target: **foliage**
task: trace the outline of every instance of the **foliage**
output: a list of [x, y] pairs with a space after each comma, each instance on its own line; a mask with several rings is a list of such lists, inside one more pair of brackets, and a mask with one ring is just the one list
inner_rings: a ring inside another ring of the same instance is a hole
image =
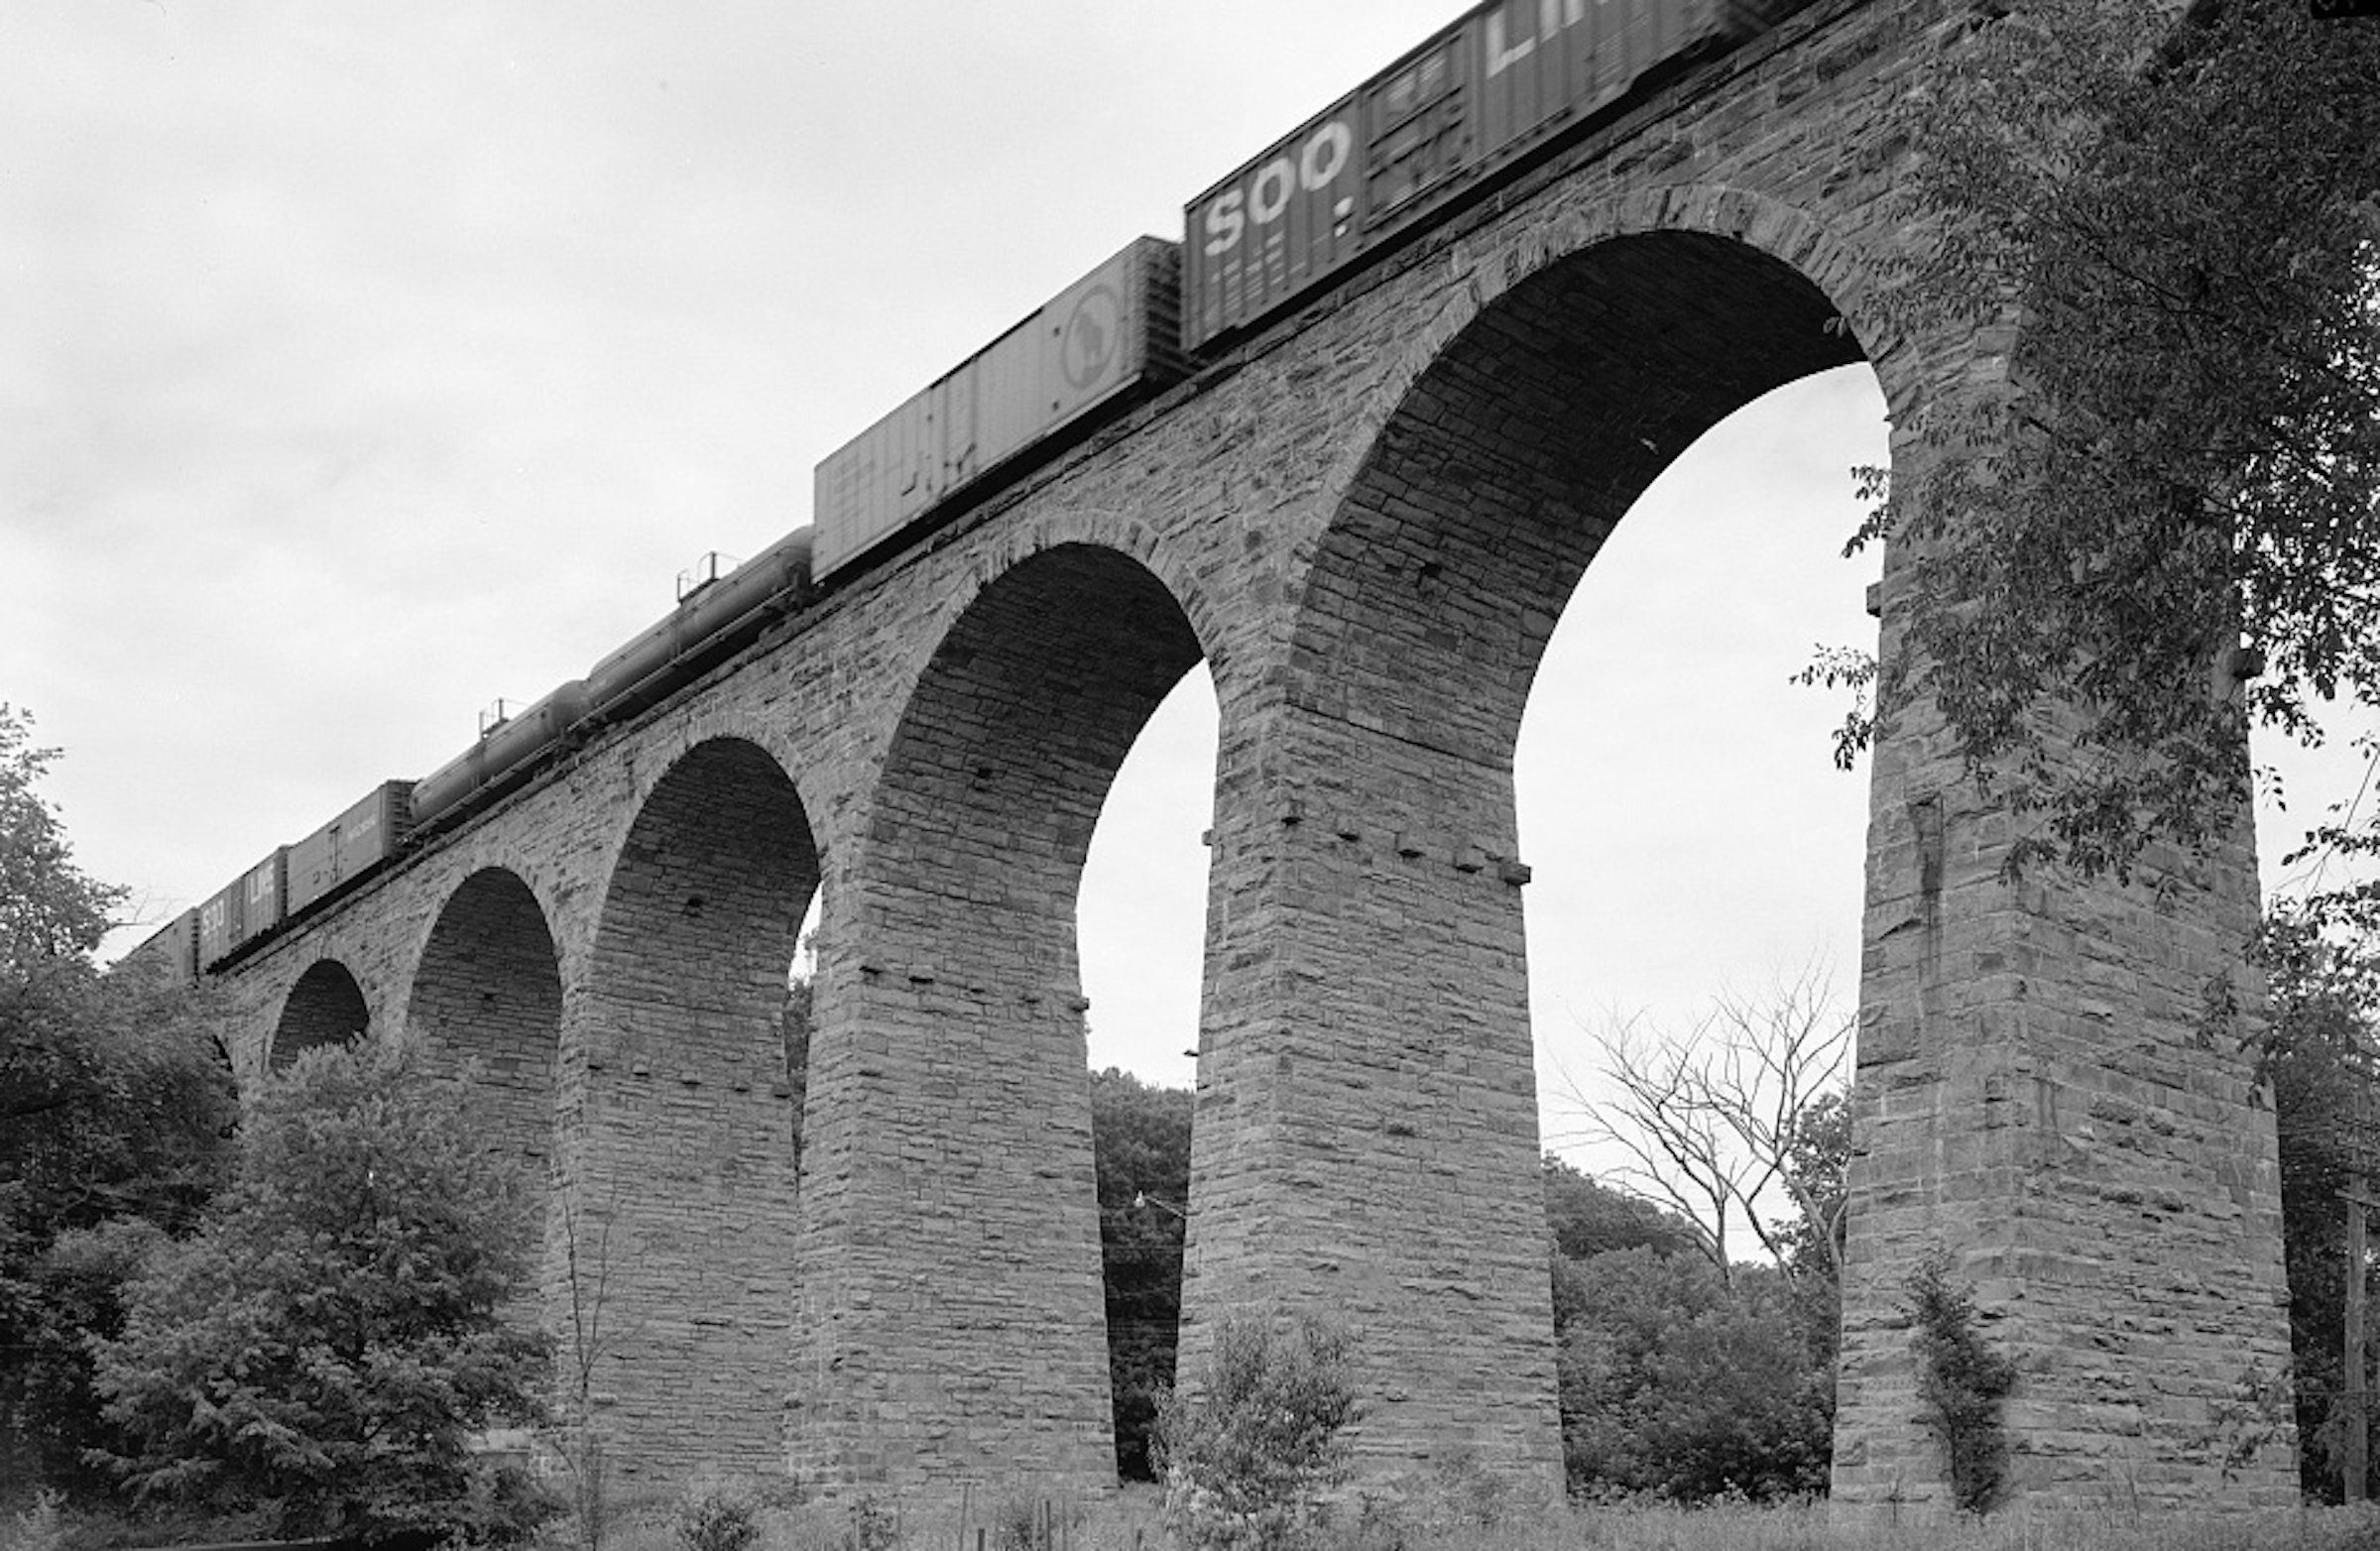
[[2348, 1186], [2357, 1162], [2373, 1157], [2380, 1111], [2373, 1092], [2372, 1057], [2380, 1042], [2372, 1023], [2376, 969], [2368, 954], [2327, 939], [2303, 912], [2281, 910], [2269, 915], [2258, 947], [2272, 1001], [2260, 1065], [2271, 1083], [2277, 1128], [2302, 1488], [2313, 1497], [2335, 1501], [2340, 1496], [2345, 1418], [2337, 1403], [2343, 1387], [2343, 1307], [2348, 1268], [2340, 1192]]
[[1700, 1253], [1700, 1241], [1693, 1227], [1680, 1217], [1634, 1195], [1606, 1186], [1551, 1152], [1543, 1158], [1548, 1226], [1555, 1253], [1578, 1261], [1605, 1253], [1642, 1247], [1661, 1254]]
[[372, 1541], [411, 1531], [477, 1541], [518, 1539], [550, 1509], [526, 1477], [473, 1455], [467, 1444], [476, 1431], [538, 1421], [546, 1367], [542, 1342], [503, 1317], [524, 1288], [530, 1249], [522, 1183], [513, 1165], [481, 1149], [463, 1084], [434, 1076], [416, 1043], [405, 1039], [307, 1052], [257, 1092], [241, 1133], [236, 1173], [187, 1241], [156, 1245], [126, 1288], [123, 1334], [96, 1344], [97, 1384], [123, 1440], [105, 1462], [138, 1496], [253, 1522], [258, 1532], [286, 1537], [335, 1535]]
[[2008, 1442], [2002, 1422], [2002, 1402], [2014, 1387], [2017, 1372], [2013, 1363], [1983, 1344], [1972, 1291], [1950, 1282], [1948, 1252], [1937, 1250], [1923, 1258], [1907, 1283], [1914, 1323], [1912, 1341], [1918, 1362], [1918, 1393], [1925, 1423], [1943, 1445], [1954, 1501], [1961, 1510], [1982, 1516], [1996, 1504], [2006, 1487]]
[[1196, 1400], [1169, 1391], [1159, 1405], [1154, 1448], [1165, 1486], [1164, 1522], [1192, 1551], [1298, 1551], [1314, 1545], [1327, 1511], [1320, 1493], [1346, 1479], [1345, 1428], [1359, 1413], [1348, 1358], [1354, 1340], [1348, 1332], [1313, 1317], [1280, 1326], [1239, 1315], [1220, 1324]]
[[1457, 1449], [1438, 1454], [1427, 1471], [1367, 1480], [1357, 1487], [1354, 1513], [1329, 1525], [1325, 1540], [1331, 1551], [1424, 1551], [1441, 1546], [1476, 1546], [1492, 1531], [1518, 1524], [1530, 1515], [1507, 1479], [1487, 1468], [1473, 1450]]
[[761, 1537], [760, 1504], [752, 1494], [724, 1482], [700, 1478], [688, 1483], [672, 1506], [671, 1531], [679, 1551], [749, 1551]]
[[[799, 973], [788, 979], [786, 999], [780, 1011], [780, 1032], [786, 1076], [789, 1088], [793, 1132], [791, 1142], [794, 1160], [798, 1168], [802, 1145], [802, 1131], [808, 1086], [810, 1050], [815, 1010], [815, 976]], [[811, 946], [806, 938], [803, 947]]]
[[[1615, 1177], [1676, 1212], [1696, 1230], [1699, 1246], [1725, 1276], [1732, 1271], [1728, 1241], [1737, 1225], [1749, 1230], [1778, 1263], [1794, 1270], [1793, 1221], [1834, 1221], [1842, 1199], [1820, 1200], [1826, 1178], [1795, 1169], [1796, 1126], [1825, 1093], [1840, 1086], [1851, 1047], [1852, 1020], [1834, 1009], [1825, 976], [1812, 969], [1759, 1002], [1723, 992], [1698, 1026], [1680, 1036], [1647, 1035], [1635, 1019], [1615, 1020], [1598, 1032], [1604, 1099], [1571, 1080], [1570, 1099], [1586, 1118], [1582, 1138], [1613, 1148], [1630, 1160]], [[1831, 1273], [1837, 1249], [1831, 1231], [1817, 1239]]]
[[[1937, 238], [1878, 298], [1883, 332], [1926, 341], [1977, 330], [1982, 351], [2006, 354], [2003, 380], [1968, 379], [1966, 397], [1924, 406], [1897, 479], [1860, 538], [1891, 532], [1913, 558], [1909, 652], [1886, 663], [1880, 705], [1928, 692], [1947, 716], [1974, 774], [2033, 820], [2009, 857], [2128, 876], [2154, 838], [2196, 847], [2231, 833], [2249, 785], [2242, 713], [2311, 742], [2316, 700], [2380, 701], [2380, 28], [2315, 23], [2297, 0], [2199, 0], [2182, 16], [2163, 0], [2021, 0], [1952, 14], [1924, 91], [1912, 94], [1908, 224]], [[2330, 825], [2323, 843], [2371, 851], [2380, 814]], [[2370, 919], [2379, 906], [2367, 892], [2342, 902]], [[2077, 723], [2042, 717], [2049, 704], [2076, 707]]]
[[1663, 1254], [1643, 1246], [1557, 1263], [1557, 1364], [1566, 1470], [1574, 1493], [1648, 1493], [1691, 1502], [1728, 1494], [1766, 1501], [1825, 1491], [1832, 1459], [1833, 1368], [1813, 1348], [1791, 1284], [1774, 1269], [1740, 1268], [1730, 1282], [1702, 1254]]
[[[99, 1404], [91, 1389], [85, 1333], [111, 1333], [121, 1318], [114, 1289], [130, 1247], [142, 1234], [184, 1234], [225, 1172], [238, 1105], [227, 1062], [207, 1030], [205, 1006], [133, 966], [102, 975], [90, 957], [124, 895], [79, 871], [56, 814], [34, 788], [56, 753], [31, 747], [26, 717], [0, 704], [0, 1467], [63, 1487], [92, 1489], [80, 1452], [100, 1441]], [[61, 1241], [106, 1228], [99, 1242], [61, 1249]]]
[[15, 1510], [7, 1524], [0, 1528], [0, 1551], [60, 1551], [64, 1542], [63, 1509], [66, 1501], [64, 1493], [57, 1489], [45, 1487], [36, 1489], [24, 1506]]
[[31, 715], [0, 702], [0, 983], [20, 985], [51, 961], [86, 962], [114, 921], [126, 891], [93, 881], [75, 866], [60, 820], [34, 788], [60, 753], [31, 744]]
[[1118, 1469], [1125, 1479], [1154, 1479], [1149, 1444], [1160, 1397], [1173, 1382], [1180, 1316], [1185, 1220], [1179, 1214], [1188, 1198], [1192, 1093], [1148, 1084], [1112, 1067], [1092, 1077], [1092, 1110]]
[[1785, 1132], [1786, 1154], [1785, 1171], [1793, 1196], [1803, 1213], [1785, 1232], [1787, 1269], [1795, 1275], [1839, 1276], [1844, 1243], [1847, 1197], [1846, 1172], [1850, 1153], [1851, 1120], [1848, 1093], [1840, 1089], [1816, 1097], [1793, 1116]]
[[901, 1543], [898, 1512], [893, 1504], [879, 1496], [863, 1494], [852, 1501], [849, 1512], [849, 1524], [838, 1551], [896, 1551]]

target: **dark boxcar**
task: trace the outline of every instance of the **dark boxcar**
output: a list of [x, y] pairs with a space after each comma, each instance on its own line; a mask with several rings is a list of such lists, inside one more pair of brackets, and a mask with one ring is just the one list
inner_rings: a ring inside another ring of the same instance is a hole
[[198, 910], [199, 960], [202, 968], [209, 967], [225, 958], [244, 937], [242, 928], [244, 920], [243, 902], [245, 876], [204, 901]]
[[157, 974], [176, 985], [186, 986], [196, 981], [198, 964], [198, 909], [184, 911], [124, 956], [123, 965], [136, 968], [154, 966]]
[[409, 823], [411, 782], [391, 779], [319, 829], [288, 849], [289, 910], [293, 915], [371, 871], [393, 856], [403, 840]]
[[242, 882], [242, 913], [234, 945], [265, 935], [279, 926], [287, 915], [287, 847], [278, 847], [270, 856], [249, 870]]
[[823, 578], [1099, 405], [1176, 380], [1181, 374], [1175, 301], [1180, 248], [1157, 238], [1141, 238], [824, 460], [815, 472], [813, 575]]
[[1350, 95], [1189, 204], [1185, 219], [1185, 286], [1182, 308], [1184, 348], [1194, 350], [1224, 329], [1266, 313], [1354, 259], [1366, 247], [1365, 170], [1358, 95]]
[[1662, 62], [1746, 34], [1797, 8], [1796, 0], [1769, 0], [1761, 6], [1719, 0], [1497, 0], [1464, 15], [1301, 128], [1190, 202], [1185, 211], [1183, 344], [1192, 353], [1232, 329], [1254, 322], [1440, 212], [1494, 172], [1623, 100], [1646, 72]]

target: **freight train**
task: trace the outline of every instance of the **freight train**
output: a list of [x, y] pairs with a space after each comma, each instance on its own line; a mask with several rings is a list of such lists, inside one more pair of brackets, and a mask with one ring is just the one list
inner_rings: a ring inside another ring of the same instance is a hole
[[967, 510], [1093, 427], [1186, 377], [1255, 328], [1388, 252], [1561, 145], [1630, 106], [1677, 69], [1748, 41], [1811, 0], [1494, 0], [1475, 7], [1186, 204], [1183, 243], [1142, 237], [832, 454], [816, 468], [813, 523], [732, 569], [712, 557], [682, 581], [674, 612], [524, 711], [485, 718], [476, 744], [420, 781], [389, 780], [304, 839], [279, 848], [135, 952], [165, 954], [186, 980], [217, 969], [526, 779], [602, 727], [634, 716], [685, 686], [873, 557]]

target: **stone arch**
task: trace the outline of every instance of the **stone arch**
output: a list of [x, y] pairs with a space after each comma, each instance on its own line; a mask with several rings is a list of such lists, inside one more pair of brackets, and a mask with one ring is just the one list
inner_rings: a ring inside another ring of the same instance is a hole
[[[782, 1469], [782, 1440], [776, 1411], [751, 1405], [752, 1393], [784, 1393], [785, 1330], [798, 1289], [794, 1256], [798, 1074], [789, 1071], [781, 1021], [798, 929], [820, 879], [820, 855], [805, 805], [779, 762], [758, 743], [723, 734], [693, 743], [645, 791], [609, 870], [583, 984], [572, 989], [565, 1014], [561, 1182], [565, 1236], [581, 1278], [604, 1277], [611, 1330], [633, 1333], [599, 1353], [594, 1385], [613, 1398], [595, 1417], [627, 1477], [670, 1480], [699, 1467], [745, 1474]], [[555, 1264], [553, 1298], [569, 1297], [569, 1264]]]
[[1011, 574], [1042, 556], [1061, 549], [1107, 551], [1140, 568], [1169, 596], [1219, 677], [1225, 668], [1225, 602], [1198, 584], [1188, 548], [1166, 542], [1157, 525], [1137, 517], [1095, 508], [1065, 507], [993, 532], [973, 554], [959, 580], [916, 639], [921, 643], [913, 677], [922, 685], [933, 661], [944, 654], [956, 633], [987, 592], [1002, 587]]
[[[1706, 429], [1771, 388], [1862, 356], [1842, 305], [1797, 265], [1726, 229], [1727, 211], [1763, 231], [1759, 205], [1673, 197], [1598, 219], [1595, 230], [1534, 225], [1499, 248], [1456, 252], [1457, 285], [1358, 419], [1295, 601], [1275, 703], [1242, 704], [1236, 742], [1250, 788], [1217, 817], [1212, 915], [1182, 1362], [1195, 1374], [1220, 1316], [1284, 1303], [1364, 1323], [1358, 1454], [1386, 1471], [1462, 1441], [1542, 1491], [1561, 1480], [1549, 1297], [1541, 1271], [1540, 1148], [1511, 760], [1532, 676], [1565, 603], [1604, 538], [1650, 481]], [[1787, 222], [1786, 247], [1806, 247], [1812, 232]]]
[[407, 1028], [459, 1060], [474, 1062], [487, 1118], [495, 1133], [495, 1144], [520, 1154], [541, 1195], [551, 1163], [556, 1052], [560, 1036], [562, 986], [557, 949], [543, 909], [526, 881], [508, 869], [490, 866], [469, 874], [438, 909], [415, 971], [407, 1008]]
[[1916, 412], [1929, 390], [1920, 347], [1901, 333], [1880, 301], [1882, 288], [1870, 250], [1844, 239], [1811, 211], [1755, 190], [1724, 183], [1641, 187], [1496, 229], [1494, 240], [1473, 238], [1457, 244], [1449, 258], [1462, 283], [1449, 287], [1426, 323], [1411, 330], [1395, 361], [1347, 418], [1355, 430], [1326, 488], [1346, 491], [1372, 453], [1374, 437], [1403, 410], [1414, 387], [1437, 368], [1451, 346], [1497, 306], [1508, 292], [1602, 245], [1633, 237], [1692, 235], [1725, 240], [1763, 255], [1802, 278], [1833, 306], [1834, 334], [1853, 347], [1844, 359], [1866, 359], [1875, 370], [1893, 420], [1904, 421]]
[[[1148, 714], [1205, 651], [1175, 592], [1140, 557], [1096, 543], [1064, 541], [1034, 550], [972, 588], [906, 699], [875, 787], [863, 870], [869, 895], [935, 895], [1009, 921], [1033, 945], [1031, 973], [1071, 983], [1073, 887], [1109, 784]], [[937, 832], [1002, 837], [1001, 846], [960, 845], [915, 855], [909, 837]]]
[[1613, 235], [1548, 257], [1483, 301], [1477, 288], [1461, 288], [1463, 326], [1444, 338], [1351, 464], [1307, 580], [1291, 655], [1294, 694], [1344, 712], [1360, 700], [1385, 706], [1400, 735], [1460, 746], [1469, 757], [1507, 765], [1530, 678], [1563, 605], [1603, 539], [1654, 478], [1713, 424], [1769, 391], [1821, 370], [1864, 359], [1842, 304], [1799, 267], [1735, 235], [1674, 227]]
[[[1083, 863], [1110, 784], [1151, 711], [1205, 653], [1182, 601], [1143, 559], [1105, 544], [1064, 537], [1019, 545], [1011, 563], [981, 571], [903, 702], [870, 794], [862, 842], [830, 907], [825, 971], [831, 996], [810, 1113], [822, 1161], [805, 1175], [805, 1320], [796, 1344], [796, 1476], [812, 1485], [927, 1488], [953, 1479], [1063, 1478], [1103, 1490], [1115, 1468], [1075, 908]], [[909, 1287], [935, 1288], [935, 1314], [921, 1320], [909, 1306]]]
[[370, 1008], [354, 974], [337, 959], [326, 958], [317, 960], [300, 975], [286, 1000], [273, 1034], [269, 1052], [269, 1068], [277, 1071], [289, 1065], [300, 1051], [320, 1046], [342, 1044], [367, 1035], [371, 1024]]

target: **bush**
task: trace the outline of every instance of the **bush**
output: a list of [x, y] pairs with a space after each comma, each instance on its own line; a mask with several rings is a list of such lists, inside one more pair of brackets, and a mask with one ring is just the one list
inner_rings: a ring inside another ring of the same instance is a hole
[[681, 1551], [748, 1551], [760, 1537], [759, 1504], [752, 1494], [718, 1481], [698, 1480], [688, 1485], [675, 1503], [671, 1517], [672, 1536]]
[[1327, 1511], [1320, 1494], [1347, 1479], [1345, 1429], [1359, 1410], [1349, 1372], [1350, 1337], [1342, 1330], [1310, 1317], [1286, 1328], [1237, 1316], [1222, 1323], [1206, 1371], [1204, 1392], [1193, 1403], [1170, 1391], [1160, 1401], [1153, 1441], [1165, 1489], [1163, 1518], [1167, 1529], [1195, 1551], [1299, 1551], [1312, 1546]]
[[1643, 1247], [1556, 1263], [1556, 1304], [1561, 1323], [1557, 1359], [1567, 1477], [1574, 1493], [1653, 1494], [1683, 1502], [1736, 1496], [1757, 1500], [1785, 1499], [1826, 1491], [1832, 1452], [1832, 1369], [1796, 1290], [1775, 1270], [1739, 1265], [1730, 1284], [1698, 1253], [1663, 1255]]
[[1943, 1445], [1955, 1502], [1962, 1510], [1982, 1516], [1996, 1504], [2006, 1486], [2008, 1444], [2001, 1418], [2001, 1402], [2013, 1387], [2018, 1372], [2009, 1360], [1985, 1347], [1976, 1328], [1978, 1314], [1970, 1289], [1950, 1284], [1948, 1253], [1938, 1249], [1925, 1257], [1908, 1282], [1915, 1327], [1912, 1339], [1918, 1361], [1918, 1392], [1926, 1424]]
[[142, 1500], [254, 1523], [257, 1533], [283, 1538], [336, 1536], [374, 1542], [402, 1535], [483, 1542], [518, 1540], [553, 1509], [525, 1472], [472, 1452], [472, 1438], [492, 1427], [536, 1423], [549, 1367], [543, 1342], [503, 1318], [526, 1284], [530, 1239], [517, 1169], [486, 1152], [461, 1085], [433, 1074], [422, 1051], [404, 1040], [307, 1052], [260, 1091], [240, 1134], [236, 1178], [209, 1205], [193, 1238], [157, 1244], [125, 1286], [122, 1336], [95, 1343], [95, 1384], [123, 1441], [106, 1463]]

